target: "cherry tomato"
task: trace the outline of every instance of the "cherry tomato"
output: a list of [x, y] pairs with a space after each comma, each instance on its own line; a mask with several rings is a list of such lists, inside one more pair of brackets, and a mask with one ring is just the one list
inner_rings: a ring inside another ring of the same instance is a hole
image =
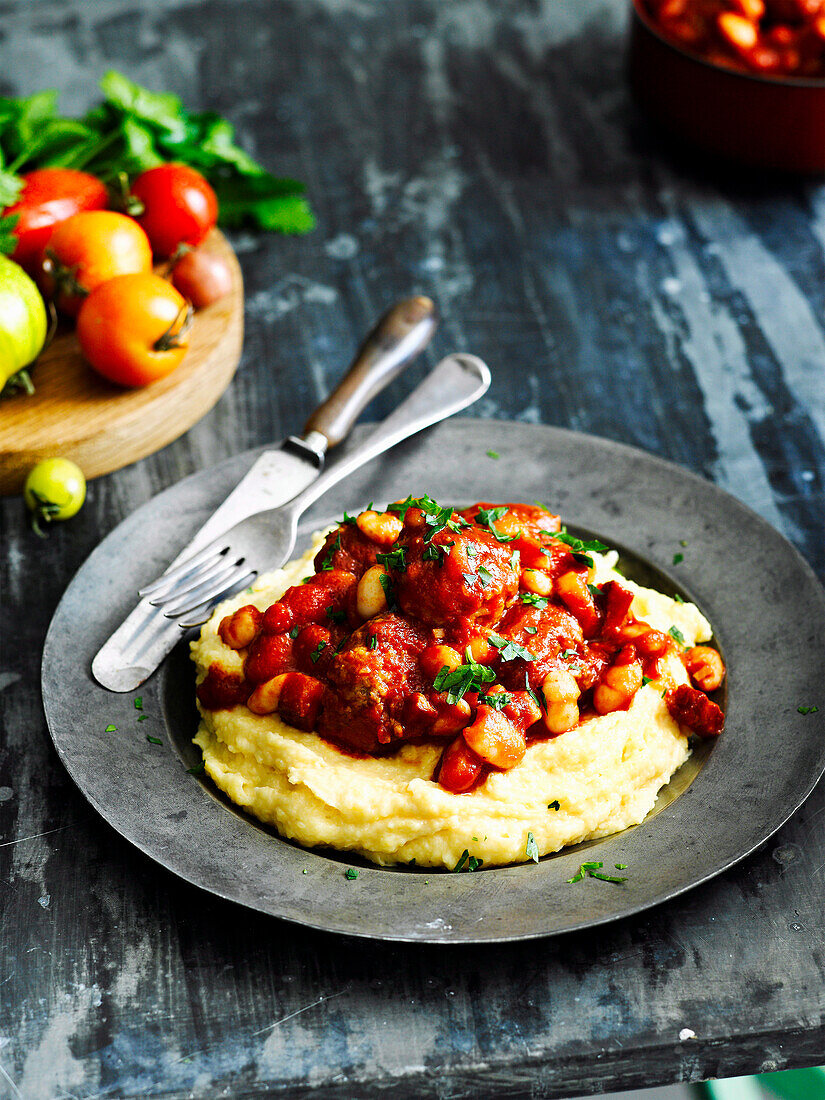
[[173, 284], [193, 305], [197, 309], [205, 308], [226, 295], [232, 289], [232, 274], [227, 262], [223, 258], [198, 250], [188, 250], [174, 265], [171, 276]]
[[11, 257], [30, 272], [36, 272], [44, 249], [55, 226], [75, 214], [84, 211], [105, 209], [108, 204], [107, 188], [100, 180], [84, 172], [59, 168], [43, 168], [24, 175], [24, 186], [16, 202], [4, 211], [4, 215], [16, 215], [19, 219], [14, 231], [19, 241]]
[[180, 364], [187, 347], [186, 333], [191, 316], [191, 306], [166, 280], [152, 273], [122, 274], [96, 287], [83, 302], [77, 321], [77, 333], [82, 351], [94, 369], [106, 378], [123, 386], [142, 386], [166, 376]]
[[31, 469], [24, 484], [24, 501], [32, 516], [32, 526], [39, 535], [45, 535], [41, 525], [68, 519], [77, 514], [84, 502], [86, 493], [86, 480], [80, 468], [72, 461], [62, 458], [49, 458], [40, 462]]
[[57, 306], [65, 313], [76, 315], [86, 295], [99, 285], [119, 275], [150, 272], [152, 265], [151, 245], [144, 232], [134, 220], [122, 214], [109, 211], [92, 211], [75, 214], [56, 227], [45, 250], [42, 284], [46, 297], [53, 297]]
[[196, 248], [217, 222], [218, 204], [214, 190], [204, 177], [194, 169], [182, 164], [170, 163], [150, 169], [139, 175], [131, 186], [131, 194], [143, 203], [144, 211], [137, 219], [146, 232], [156, 256], [170, 257], [182, 242]]

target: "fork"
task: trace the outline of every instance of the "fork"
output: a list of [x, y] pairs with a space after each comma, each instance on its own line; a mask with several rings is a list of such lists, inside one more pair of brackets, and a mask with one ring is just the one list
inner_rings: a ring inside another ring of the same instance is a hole
[[251, 515], [174, 568], [140, 590], [141, 597], [146, 598], [168, 618], [177, 619], [182, 629], [198, 626], [207, 620], [217, 599], [250, 584], [259, 573], [280, 567], [288, 561], [296, 542], [298, 521], [305, 511], [328, 490], [366, 463], [412, 435], [466, 408], [486, 392], [491, 380], [489, 369], [478, 357], [456, 352], [443, 359], [396, 410], [375, 429], [364, 442], [325, 471], [301, 493], [283, 506]]

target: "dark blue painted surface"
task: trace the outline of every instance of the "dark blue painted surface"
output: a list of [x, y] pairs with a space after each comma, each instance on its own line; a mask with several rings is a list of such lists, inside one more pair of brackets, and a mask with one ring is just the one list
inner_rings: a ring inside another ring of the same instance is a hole
[[[2, 738], [0, 742], [0, 1092], [15, 1097], [329, 1095], [552, 1096], [824, 1062], [825, 796], [821, 786], [780, 835], [733, 872], [673, 904], [590, 936], [482, 951], [363, 946], [298, 931], [211, 900], [167, 877], [118, 840], [81, 800], [49, 749], [38, 697], [38, 658], [49, 617], [67, 580], [98, 541], [131, 509], [185, 474], [295, 428], [336, 378], [365, 328], [391, 299], [420, 290], [438, 299], [445, 321], [427, 361], [454, 347], [475, 352], [491, 363], [496, 382], [476, 415], [560, 424], [636, 444], [714, 478], [773, 523], [825, 574], [825, 188], [712, 169], [650, 135], [630, 104], [623, 71], [624, 4], [618, 0], [190, 0], [14, 1], [2, 5], [0, 92], [28, 93], [48, 83], [62, 88], [65, 109], [81, 111], [94, 96], [94, 81], [109, 67], [232, 117], [245, 144], [276, 171], [306, 179], [320, 221], [316, 234], [301, 240], [235, 234], [247, 286], [245, 354], [240, 372], [217, 408], [187, 436], [150, 459], [91, 484], [83, 515], [42, 545], [25, 529], [17, 500], [3, 502]], [[384, 414], [410, 383], [407, 379], [376, 400], [373, 413]]]

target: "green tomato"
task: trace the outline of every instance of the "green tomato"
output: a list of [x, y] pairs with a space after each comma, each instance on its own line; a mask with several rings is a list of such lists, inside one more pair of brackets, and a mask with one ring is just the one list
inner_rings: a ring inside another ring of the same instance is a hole
[[71, 460], [60, 458], [50, 458], [42, 461], [32, 468], [25, 481], [24, 490], [25, 504], [32, 514], [32, 526], [39, 535], [44, 535], [41, 524], [70, 518], [77, 514], [84, 502], [86, 493], [86, 480], [80, 468]]
[[20, 373], [35, 360], [45, 344], [48, 328], [47, 314], [43, 300], [34, 282], [22, 268], [4, 255], [0, 255], [0, 315], [2, 322], [0, 329], [0, 390], [15, 376], [20, 375], [19, 384], [32, 393], [33, 388], [30, 379]]

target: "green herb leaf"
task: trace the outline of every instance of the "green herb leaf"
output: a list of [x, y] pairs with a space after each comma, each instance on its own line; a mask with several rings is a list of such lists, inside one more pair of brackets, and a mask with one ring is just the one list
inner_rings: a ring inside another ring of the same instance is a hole
[[490, 642], [499, 650], [502, 661], [509, 661], [519, 657], [527, 661], [533, 661], [537, 659], [535, 655], [525, 647], [511, 640], [502, 637], [492, 632], [489, 637]]
[[19, 221], [19, 215], [0, 215], [0, 254], [6, 255], [10, 255], [17, 246], [18, 238], [14, 231]]
[[406, 551], [405, 546], [398, 546], [388, 552], [376, 554], [376, 560], [387, 568], [394, 569], [399, 572], [406, 571], [405, 555]]
[[797, 709], [798, 713], [805, 715], [818, 712], [818, 708], [815, 704], [811, 706], [799, 706]]
[[392, 611], [396, 606], [394, 587], [391, 579], [388, 574], [382, 573], [379, 577], [380, 583], [384, 592], [388, 607]]
[[117, 732], [118, 730], [117, 726], [113, 724], [108, 724], [105, 728], [104, 732]]
[[493, 459], [499, 459], [501, 455], [497, 452], [492, 450], [487, 450], [486, 453], [487, 456]]
[[347, 617], [346, 611], [342, 609], [336, 610], [327, 607], [326, 612], [327, 617], [334, 622], [341, 623], [345, 622]]
[[599, 597], [603, 595], [603, 591], [599, 586], [592, 584], [588, 584], [587, 587], [591, 594], [595, 597]]
[[345, 872], [345, 877], [349, 880], [356, 880], [359, 873], [357, 869], [353, 868], [347, 868]]
[[465, 653], [465, 663], [451, 671], [446, 665], [440, 669], [433, 682], [434, 691], [447, 691], [447, 701], [452, 704], [457, 703], [468, 691], [479, 692], [483, 683], [495, 682], [495, 674], [493, 670], [474, 661], [468, 647]]
[[677, 565], [681, 563], [684, 559], [684, 554], [680, 553], [675, 553], [673, 556], [673, 565]]
[[680, 604], [684, 604], [684, 599], [677, 593], [675, 593], [672, 598], [676, 602]]
[[464, 865], [469, 859], [469, 851], [465, 848], [458, 861], [453, 869], [454, 873], [461, 871]]
[[187, 773], [194, 775], [200, 774], [205, 772], [205, 763], [202, 759], [200, 762], [191, 768], [187, 769]]
[[628, 865], [624, 863], [615, 863], [614, 866], [617, 869], [626, 869]]
[[672, 636], [677, 643], [683, 647], [686, 647], [686, 641], [684, 636], [680, 630], [673, 624], [669, 629], [668, 633]]
[[499, 542], [504, 543], [512, 541], [519, 536], [515, 535], [504, 535], [498, 532], [495, 526], [495, 522], [504, 516], [508, 511], [507, 506], [501, 506], [490, 509], [480, 509], [476, 516], [476, 522], [483, 526], [487, 527]]
[[326, 571], [333, 571], [333, 559], [335, 554], [341, 547], [341, 534], [339, 530], [336, 538], [330, 545], [326, 554], [322, 560], [321, 565], [321, 570]]
[[483, 860], [470, 855], [467, 868], [468, 872], [473, 872], [483, 865]]
[[314, 665], [318, 662], [324, 651], [327, 647], [327, 643], [321, 641], [318, 644], [314, 650], [310, 655], [310, 659]]
[[377, 637], [374, 633], [370, 633], [367, 637], [367, 648], [370, 650], [374, 650], [377, 645]]
[[134, 701], [134, 705], [135, 709], [139, 710], [143, 710], [143, 701], [142, 697], [136, 697]]
[[524, 628], [525, 632], [531, 635], [535, 635], [538, 631], [538, 627], [534, 626], [525, 626]]
[[642, 686], [645, 686], [653, 681], [651, 678], [643, 675], [642, 680]]
[[144, 714], [140, 714], [137, 719], [138, 723], [148, 719], [148, 715]]
[[162, 744], [162, 739], [147, 734], [146, 739], [149, 743], [160, 745]]
[[512, 695], [506, 692], [502, 691], [494, 694], [478, 694], [478, 704], [487, 706], [500, 711], [512, 702]]
[[520, 593], [519, 598], [521, 602], [527, 605], [533, 606], [539, 609], [543, 609], [547, 607], [549, 601], [547, 597], [541, 596], [528, 591], [524, 593]]
[[289, 637], [293, 640], [297, 638], [302, 628], [301, 626], [294, 626], [289, 632]]
[[560, 802], [557, 800], [555, 800], [548, 805], [548, 810], [560, 811]]
[[483, 565], [479, 565], [478, 570], [478, 577], [483, 587], [488, 587], [493, 578], [491, 572]]
[[537, 864], [539, 861], [539, 852], [538, 847], [532, 832], [528, 832], [528, 835], [526, 849], [526, 856]]
[[609, 547], [597, 539], [585, 541], [578, 538], [570, 534], [564, 525], [559, 532], [543, 532], [549, 534], [553, 538], [564, 543], [571, 548], [574, 552], [582, 554], [587, 554], [591, 552], [600, 553], [604, 553], [608, 551]]

